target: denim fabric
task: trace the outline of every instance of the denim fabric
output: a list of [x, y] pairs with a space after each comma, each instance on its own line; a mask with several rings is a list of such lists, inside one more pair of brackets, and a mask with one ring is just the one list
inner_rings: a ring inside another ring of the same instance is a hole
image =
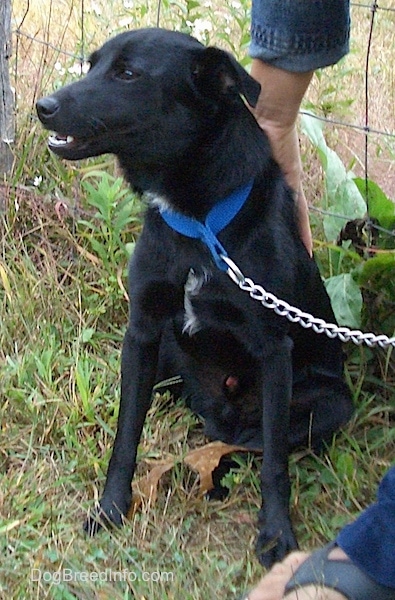
[[387, 473], [379, 486], [377, 502], [368, 507], [358, 518], [355, 522], [345, 527], [338, 536], [336, 542], [359, 568], [377, 582], [388, 587], [394, 588], [394, 599], [395, 597], [395, 465]]
[[252, 8], [250, 56], [254, 58], [259, 58], [277, 67], [294, 72], [306, 72], [333, 64], [339, 61], [349, 51], [350, 17], [349, 0], [252, 0]]

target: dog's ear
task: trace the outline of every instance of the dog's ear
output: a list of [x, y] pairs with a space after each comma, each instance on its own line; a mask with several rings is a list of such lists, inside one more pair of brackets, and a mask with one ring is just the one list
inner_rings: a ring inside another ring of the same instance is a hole
[[214, 99], [229, 98], [242, 95], [251, 107], [255, 107], [257, 103], [261, 87], [259, 83], [247, 73], [247, 72], [236, 60], [230, 53], [215, 47], [208, 47], [201, 51], [198, 56], [193, 68], [193, 75], [195, 83], [202, 95], [210, 97]]

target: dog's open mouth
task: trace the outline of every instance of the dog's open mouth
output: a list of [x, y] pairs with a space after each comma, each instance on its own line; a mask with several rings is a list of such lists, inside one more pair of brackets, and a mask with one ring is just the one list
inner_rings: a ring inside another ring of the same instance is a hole
[[75, 144], [75, 139], [74, 137], [69, 135], [65, 136], [62, 135], [55, 132], [49, 136], [48, 143], [48, 145], [52, 148], [56, 149], [57, 148], [62, 148], [69, 147], [74, 144]]
[[65, 159], [72, 160], [82, 159], [106, 153], [111, 151], [109, 136], [107, 132], [101, 133], [96, 132], [89, 134], [83, 134], [76, 137], [72, 135], [58, 132], [51, 132], [48, 141], [48, 148], [58, 156]]
[[114, 138], [117, 142], [121, 136], [130, 135], [130, 128], [125, 128], [114, 131], [110, 135], [107, 129], [103, 126], [102, 131], [84, 131], [76, 136], [70, 134], [51, 131], [47, 141], [49, 149], [54, 153], [61, 158], [69, 160], [79, 160], [112, 152], [114, 145]]
[[79, 137], [77, 138], [71, 135], [65, 135], [54, 132], [48, 137], [48, 146], [50, 150], [62, 158], [74, 160], [79, 159], [86, 158], [93, 155], [91, 146], [92, 138], [84, 137], [86, 138]]

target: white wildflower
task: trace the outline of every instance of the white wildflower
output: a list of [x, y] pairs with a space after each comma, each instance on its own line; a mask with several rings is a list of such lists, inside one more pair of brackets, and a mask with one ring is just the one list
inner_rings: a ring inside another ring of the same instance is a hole
[[54, 69], [61, 75], [64, 75], [65, 71], [65, 70], [62, 65], [59, 61], [56, 61], [54, 65]]
[[199, 18], [194, 21], [186, 23], [191, 27], [191, 32], [193, 36], [197, 38], [198, 40], [205, 41], [205, 37], [207, 33], [211, 32], [213, 29], [212, 22], [206, 19], [201, 19]]
[[122, 28], [128, 28], [128, 27], [133, 21], [133, 17], [131, 16], [127, 17], [125, 17], [119, 20], [119, 26]]
[[93, 2], [92, 5], [92, 9], [96, 16], [101, 16], [102, 14], [102, 9], [101, 9], [100, 5], [95, 2]]
[[90, 67], [89, 63], [85, 61], [83, 62], [78, 61], [68, 68], [68, 73], [77, 75], [81, 75], [85, 74], [89, 71], [89, 67]]

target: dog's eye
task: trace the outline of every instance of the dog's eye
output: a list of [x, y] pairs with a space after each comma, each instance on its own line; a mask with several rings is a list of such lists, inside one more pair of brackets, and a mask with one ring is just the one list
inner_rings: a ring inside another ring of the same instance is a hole
[[116, 74], [116, 78], [125, 81], [131, 81], [136, 79], [139, 77], [139, 73], [137, 73], [137, 72], [127, 68], [124, 68], [119, 70]]

